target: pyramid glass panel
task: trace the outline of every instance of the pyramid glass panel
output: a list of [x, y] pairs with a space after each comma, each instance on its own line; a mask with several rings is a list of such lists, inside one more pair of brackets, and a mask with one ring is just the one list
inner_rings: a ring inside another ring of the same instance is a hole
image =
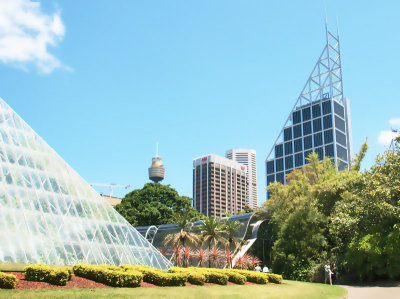
[[70, 265], [78, 263], [121, 265], [126, 264], [148, 265], [162, 269], [168, 269], [173, 265], [119, 214], [48, 145], [0, 98], [0, 262], [27, 263], [42, 263], [60, 265]]

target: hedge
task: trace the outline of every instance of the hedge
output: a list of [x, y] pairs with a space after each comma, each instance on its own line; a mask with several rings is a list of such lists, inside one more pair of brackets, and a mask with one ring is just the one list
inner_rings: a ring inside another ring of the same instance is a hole
[[268, 277], [268, 281], [272, 283], [281, 284], [283, 279], [282, 275], [274, 274], [270, 273], [272, 274], [266, 274]]
[[15, 288], [16, 284], [18, 280], [15, 275], [11, 274], [7, 274], [2, 272], [0, 272], [0, 288], [11, 289]]
[[247, 270], [231, 269], [230, 271], [240, 274], [246, 277], [247, 281], [259, 284], [265, 284], [268, 282], [268, 278], [267, 274], [259, 272]]
[[117, 287], [139, 287], [141, 282], [143, 281], [143, 274], [138, 271], [132, 270], [126, 271], [120, 268], [114, 266], [102, 265], [95, 265], [77, 264], [73, 268], [75, 275], [99, 282], [110, 286]]
[[161, 270], [147, 266], [137, 266], [123, 265], [119, 267], [126, 271], [135, 270], [141, 272], [143, 275], [143, 281], [159, 286], [185, 286], [185, 284], [188, 279], [186, 273], [171, 273], [173, 272], [167, 273], [161, 271]]
[[35, 265], [30, 265], [24, 268], [25, 274], [25, 279], [31, 281], [42, 281], [47, 282], [54, 285], [65, 286], [67, 282], [71, 280], [72, 270], [67, 267], [51, 267], [47, 265], [43, 264], [33, 264]]

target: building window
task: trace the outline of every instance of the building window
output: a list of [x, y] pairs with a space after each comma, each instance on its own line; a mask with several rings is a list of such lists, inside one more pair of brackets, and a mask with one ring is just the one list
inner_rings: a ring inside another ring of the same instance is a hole
[[294, 112], [293, 113], [293, 124], [297, 124], [301, 122], [301, 115], [299, 110]]
[[290, 169], [293, 168], [293, 155], [291, 155], [286, 157], [285, 158], [285, 167], [286, 169]]
[[274, 162], [273, 160], [271, 161], [267, 161], [267, 173], [269, 174], [274, 173]]
[[283, 155], [283, 145], [281, 144], [279, 144], [275, 146], [275, 158], [282, 157]]
[[343, 132], [345, 132], [345, 124], [344, 120], [343, 120], [337, 116], [335, 114], [335, 124], [336, 128], [337, 128]]
[[316, 148], [315, 151], [318, 155], [320, 161], [321, 160], [322, 160], [324, 156], [324, 152], [323, 147], [318, 147], [320, 148]]
[[305, 150], [313, 148], [312, 147], [312, 136], [308, 136], [304, 138], [304, 148]]
[[309, 107], [307, 108], [302, 109], [303, 122], [311, 119], [311, 108]]
[[322, 127], [321, 118], [316, 118], [318, 119], [314, 119], [313, 122], [313, 130], [315, 132], [313, 133], [318, 132], [322, 130]]
[[284, 184], [284, 174], [282, 171], [281, 173], [277, 173], [276, 176], [276, 181], [280, 182], [280, 183]]
[[322, 104], [322, 108], [324, 116], [325, 115], [331, 113], [331, 101], [330, 100], [328, 101], [324, 101]]
[[267, 178], [267, 186], [271, 183], [275, 181], [275, 176], [273, 175], [268, 175]]
[[320, 104], [315, 104], [317, 105], [313, 105], [312, 108], [312, 112], [313, 118], [315, 118], [321, 116], [321, 108]]
[[344, 118], [344, 107], [335, 101], [334, 102], [334, 109], [335, 113], [343, 118]]
[[283, 158], [275, 160], [276, 165], [275, 166], [276, 171], [282, 171], [283, 169]]
[[294, 140], [294, 151], [297, 152], [302, 151], [302, 139], [298, 139]]
[[295, 167], [298, 167], [303, 165], [303, 154], [301, 153], [297, 153], [299, 154], [295, 154]]
[[331, 144], [326, 146], [325, 147], [325, 156], [328, 157], [334, 157], [334, 148], [333, 144]]
[[301, 125], [301, 124], [294, 126], [293, 129], [294, 134], [294, 138], [298, 138], [302, 136]]
[[340, 131], [336, 130], [336, 142], [344, 146], [345, 148], [346, 146], [346, 136], [342, 133]]
[[292, 129], [290, 126], [289, 128], [285, 128], [284, 131], [284, 141], [287, 141], [292, 139]]
[[314, 134], [314, 147], [321, 146], [323, 142], [322, 141], [322, 133], [316, 133], [318, 134]]
[[331, 115], [327, 115], [323, 117], [323, 123], [324, 129], [332, 128], [332, 115], [330, 114]]
[[308, 135], [311, 134], [311, 122], [305, 122], [307, 123], [303, 123], [303, 129], [304, 135]]
[[333, 142], [333, 130], [327, 130], [325, 131], [324, 132], [324, 140], [325, 144], [327, 144]]
[[290, 142], [286, 142], [284, 145], [285, 151], [285, 155], [292, 154], [293, 152], [293, 145], [291, 141]]
[[346, 149], [339, 145], [337, 145], [337, 154], [338, 158], [343, 159], [341, 160], [347, 161], [347, 153]]
[[338, 169], [341, 171], [342, 170], [348, 169], [348, 164], [342, 161], [339, 161]]

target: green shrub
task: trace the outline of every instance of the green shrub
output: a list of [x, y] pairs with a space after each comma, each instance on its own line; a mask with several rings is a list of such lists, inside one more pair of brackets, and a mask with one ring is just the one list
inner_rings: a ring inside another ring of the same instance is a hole
[[282, 275], [274, 274], [270, 273], [272, 274], [266, 274], [268, 277], [268, 281], [272, 283], [281, 284], [283, 279]]
[[198, 269], [193, 267], [189, 268], [172, 267], [167, 271], [170, 273], [183, 273], [186, 275], [187, 279], [188, 282], [195, 285], [204, 285], [204, 284], [206, 281], [205, 277], [203, 274], [199, 273]]
[[102, 283], [110, 286], [119, 287], [139, 287], [141, 282], [143, 281], [143, 274], [138, 271], [133, 270], [129, 270], [125, 271], [122, 269], [117, 267], [105, 265], [93, 265], [77, 264], [73, 268], [75, 275], [79, 276]]
[[17, 281], [18, 281], [15, 275], [11, 274], [7, 274], [2, 272], [0, 272], [0, 288], [11, 289], [15, 288]]
[[231, 282], [237, 284], [244, 285], [247, 280], [247, 278], [243, 275], [230, 270], [231, 269], [227, 269], [223, 271], [225, 272], [224, 273], [229, 276], [228, 277], [229, 282]]
[[66, 267], [51, 267], [47, 265], [43, 264], [36, 264], [27, 266], [24, 270], [25, 272], [25, 279], [31, 281], [43, 281], [55, 285], [65, 286], [68, 281], [71, 280], [72, 270], [70, 270]]
[[230, 271], [233, 271], [246, 277], [247, 281], [259, 284], [266, 284], [268, 281], [268, 274], [259, 272], [246, 270], [233, 269]]
[[162, 273], [161, 280], [161, 286], [185, 286], [186, 280], [187, 282], [187, 278], [186, 274], [182, 273]]

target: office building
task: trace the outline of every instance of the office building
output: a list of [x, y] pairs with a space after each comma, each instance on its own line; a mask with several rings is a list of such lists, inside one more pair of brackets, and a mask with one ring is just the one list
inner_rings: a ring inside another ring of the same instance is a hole
[[339, 170], [347, 169], [351, 166], [352, 144], [350, 114], [349, 100], [344, 97], [343, 91], [341, 57], [339, 34], [331, 34], [326, 25], [326, 44], [321, 55], [298, 98], [266, 160], [266, 184], [276, 181], [286, 184], [286, 175], [295, 169], [303, 167], [307, 162], [308, 155], [312, 152], [316, 152], [321, 160], [326, 157], [331, 158]]
[[71, 265], [79, 263], [121, 265], [119, 264], [148, 265], [165, 270], [173, 265], [139, 233], [49, 146], [0, 98], [0, 243], [0, 262], [21, 263], [27, 264], [42, 263], [53, 265]]
[[256, 151], [251, 149], [232, 149], [227, 151], [226, 152], [225, 157], [232, 160], [242, 164], [246, 165], [247, 169], [248, 189], [248, 203], [249, 207], [253, 208], [253, 209], [257, 207], [257, 178], [256, 155]]
[[207, 216], [211, 216], [217, 218], [221, 217], [228, 213], [235, 215], [245, 207], [247, 202], [247, 167], [244, 165], [226, 158], [212, 154], [202, 156], [193, 160], [193, 208]]

